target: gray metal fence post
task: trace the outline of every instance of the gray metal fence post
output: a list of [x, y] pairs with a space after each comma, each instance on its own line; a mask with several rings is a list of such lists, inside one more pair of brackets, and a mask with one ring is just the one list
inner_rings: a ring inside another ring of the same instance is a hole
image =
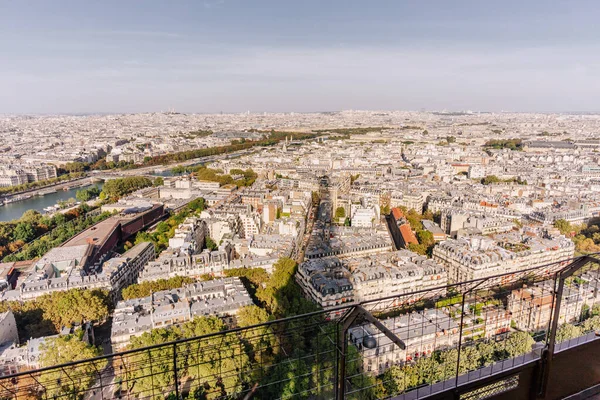
[[173, 346], [173, 367], [175, 382], [175, 389], [176, 399], [180, 399], [179, 392], [178, 372], [177, 365], [177, 360], [176, 343], [174, 343]]

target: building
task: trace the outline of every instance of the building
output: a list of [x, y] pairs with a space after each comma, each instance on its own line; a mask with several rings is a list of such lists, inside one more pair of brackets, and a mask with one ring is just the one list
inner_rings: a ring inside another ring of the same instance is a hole
[[391, 196], [390, 202], [390, 206], [394, 208], [402, 207], [406, 207], [407, 210], [414, 209], [417, 213], [422, 214], [425, 202], [425, 197], [423, 193], [409, 192], [403, 192], [401, 193], [394, 191]]
[[442, 229], [435, 223], [433, 221], [427, 220], [421, 220], [424, 229], [428, 231], [432, 234], [433, 238], [436, 242], [442, 241], [446, 239], [446, 235]]
[[146, 264], [140, 274], [139, 281], [141, 282], [172, 278], [176, 276], [183, 276], [199, 278], [203, 275], [221, 276], [224, 270], [228, 268], [230, 264], [232, 255], [230, 246], [221, 246], [220, 249], [212, 251], [206, 250], [199, 254], [190, 254], [180, 249], [168, 249], [162, 252], [156, 260]]
[[383, 225], [377, 225], [371, 229], [341, 226], [330, 226], [317, 221], [314, 226], [305, 254], [306, 258], [310, 259], [336, 255], [339, 257], [358, 256], [388, 251], [392, 250], [392, 243], [388, 232]]
[[40, 165], [25, 164], [27, 165], [13, 165], [0, 169], [0, 187], [6, 187], [19, 185], [27, 183], [47, 180], [57, 178], [57, 171], [55, 165], [38, 164]]
[[353, 285], [351, 281], [351, 274], [337, 257], [325, 257], [306, 261], [300, 265], [295, 275], [295, 279], [303, 289], [306, 296], [324, 308], [328, 308], [347, 303], [351, 303], [355, 302]]
[[[123, 242], [135, 235], [138, 232], [152, 225], [161, 219], [164, 214], [164, 208], [163, 204], [155, 204], [144, 202], [143, 205], [129, 205], [116, 203], [103, 211], [119, 211], [119, 214], [108, 218], [89, 228], [75, 236], [62, 245], [62, 248], [85, 245], [92, 245], [93, 247], [88, 264], [87, 269], [91, 271], [99, 269], [103, 262], [109, 258], [118, 243]], [[125, 209], [120, 207], [125, 205]]]
[[111, 333], [111, 342], [114, 349], [122, 349], [128, 345], [131, 338], [142, 334], [156, 328], [164, 328], [184, 323], [197, 317], [214, 315], [223, 318], [228, 325], [235, 325], [235, 316], [240, 308], [254, 304], [239, 278], [231, 277], [184, 285], [182, 288], [157, 292], [147, 297], [128, 300], [119, 302], [115, 308]]
[[[307, 296], [324, 308], [335, 306], [350, 302], [359, 302], [372, 300], [389, 296], [399, 296], [395, 303], [386, 303], [386, 307], [409, 301], [401, 296], [417, 291], [441, 287], [447, 284], [447, 275], [445, 270], [442, 266], [427, 258], [406, 250], [400, 250], [368, 255], [343, 258], [331, 257], [307, 260], [299, 266], [296, 276], [296, 280], [303, 288]], [[444, 294], [444, 290], [432, 292], [432, 296], [440, 296]]]
[[515, 231], [508, 233], [496, 235], [494, 237], [474, 236], [468, 238], [452, 239], [441, 242], [433, 248], [433, 260], [445, 266], [448, 272], [448, 278], [450, 282], [460, 282], [483, 278], [509, 272], [516, 272], [529, 268], [557, 262], [565, 262], [573, 257], [575, 248], [573, 242], [563, 236], [551, 237], [542, 237], [532, 232]]
[[114, 257], [103, 263], [102, 271], [98, 275], [103, 275], [107, 277], [110, 283], [110, 289], [114, 299], [120, 298], [120, 293], [122, 289], [130, 285], [138, 282], [139, 276], [145, 265], [155, 258], [155, 251], [153, 243], [149, 242], [141, 242], [122, 254], [121, 257]]
[[484, 213], [458, 209], [445, 209], [441, 215], [441, 230], [455, 238], [457, 234], [461, 229], [470, 228], [475, 228], [483, 235], [488, 235], [510, 231], [515, 226], [513, 222], [504, 218], [488, 215]]
[[400, 233], [401, 245], [404, 248], [408, 248], [409, 243], [410, 244], [417, 244], [419, 243], [416, 237], [411, 228], [410, 224], [406, 223], [405, 223], [399, 226]]
[[351, 341], [361, 354], [363, 372], [377, 376], [393, 365], [400, 365], [417, 360], [422, 357], [428, 357], [435, 351], [453, 348], [458, 344], [459, 336], [459, 325], [445, 311], [432, 309], [419, 312], [415, 312], [380, 321], [406, 344], [406, 348], [404, 350], [395, 344], [372, 324], [366, 324], [351, 328], [348, 333]]
[[188, 217], [184, 222], [177, 227], [172, 238], [169, 239], [169, 247], [174, 248], [184, 248], [192, 254], [199, 252], [203, 248], [207, 234], [207, 227], [205, 222], [199, 218], [195, 217]]
[[378, 216], [376, 211], [374, 207], [361, 207], [354, 210], [351, 220], [352, 227], [367, 228], [372, 228], [378, 220]]
[[13, 312], [9, 310], [0, 314], [0, 345], [8, 343], [19, 343], [19, 339], [16, 321]]
[[119, 257], [112, 258], [103, 263], [101, 269], [89, 273], [84, 270], [85, 260], [90, 251], [91, 245], [56, 248], [47, 253], [34, 266], [31, 272], [20, 283], [14, 290], [7, 290], [2, 293], [1, 300], [27, 301], [52, 292], [76, 289], [105, 289], [110, 291], [113, 299], [119, 299], [121, 289], [136, 282], [143, 266], [153, 259], [155, 254], [153, 244], [149, 242], [142, 242], [132, 248]]
[[413, 232], [411, 227], [408, 223], [404, 214], [400, 208], [392, 208], [391, 212], [387, 220], [388, 228], [395, 245], [396, 249], [400, 249], [407, 248], [409, 244], [418, 244], [418, 240]]
[[241, 233], [243, 237], [248, 238], [252, 236], [260, 233], [261, 226], [262, 221], [259, 214], [256, 211], [251, 213], [243, 213], [239, 215], [240, 220], [242, 229]]
[[[547, 330], [553, 315], [554, 289], [552, 281], [547, 281], [530, 286], [524, 284], [522, 288], [512, 291], [508, 299], [508, 310], [512, 313], [512, 318], [517, 328], [525, 331], [534, 332]], [[577, 287], [565, 286], [559, 315], [559, 324], [569, 323], [578, 321], [581, 316], [583, 306], [587, 303], [582, 289]]]

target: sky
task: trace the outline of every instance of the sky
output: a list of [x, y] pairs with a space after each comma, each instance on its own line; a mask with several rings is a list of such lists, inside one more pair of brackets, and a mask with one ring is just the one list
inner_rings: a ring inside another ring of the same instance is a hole
[[172, 110], [195, 113], [232, 112], [300, 112], [349, 110], [450, 110], [546, 112], [600, 111], [600, 1], [519, 0], [488, 1], [330, 0], [153, 0], [53, 1], [0, 0], [0, 114], [64, 114], [105, 112], [128, 113]]

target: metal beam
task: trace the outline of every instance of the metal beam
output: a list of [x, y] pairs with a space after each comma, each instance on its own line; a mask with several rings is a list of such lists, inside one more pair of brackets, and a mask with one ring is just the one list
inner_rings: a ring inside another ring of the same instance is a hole
[[576, 272], [589, 263], [599, 263], [598, 259], [588, 256], [583, 256], [565, 267], [558, 274], [558, 286], [554, 294], [554, 299], [552, 313], [552, 320], [549, 335], [547, 348], [542, 352], [541, 367], [542, 373], [540, 385], [539, 396], [544, 397], [548, 382], [552, 361], [554, 357], [556, 337], [559, 321], [563, 294], [564, 290], [565, 280], [570, 277]]
[[344, 315], [340, 321], [340, 330], [338, 334], [338, 349], [339, 355], [338, 372], [337, 399], [340, 400], [345, 400], [346, 380], [346, 358], [348, 342], [347, 337], [347, 333], [350, 327], [355, 323], [357, 319], [362, 318], [368, 321], [374, 325], [388, 338], [402, 349], [406, 349], [406, 344], [368, 311], [360, 305], [357, 305], [350, 311]]

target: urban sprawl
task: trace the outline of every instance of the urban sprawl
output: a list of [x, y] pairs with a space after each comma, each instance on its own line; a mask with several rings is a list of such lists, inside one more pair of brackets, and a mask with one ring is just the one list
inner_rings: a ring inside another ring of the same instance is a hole
[[[333, 319], [342, 307], [422, 291], [439, 307], [409, 310], [380, 320], [406, 343], [406, 350], [397, 347], [368, 322], [349, 329], [350, 340], [362, 357], [361, 371], [374, 377], [458, 345], [460, 324], [469, 324], [468, 337], [495, 342], [517, 332], [534, 333], [548, 328], [555, 289], [547, 280], [509, 289], [502, 298], [457, 309], [456, 293], [439, 287], [565, 262], [577, 255], [600, 251], [600, 116], [560, 114], [348, 111], [308, 114], [196, 114], [162, 113], [123, 115], [0, 117], [0, 184], [3, 204], [52, 188], [65, 175], [69, 182], [104, 182], [103, 188], [87, 197], [84, 188], [75, 205], [45, 213], [29, 211], [19, 220], [0, 224], [0, 245], [4, 262], [0, 263], [0, 362], [3, 375], [52, 365], [51, 348], [76, 341], [92, 356], [149, 345], [157, 329], [183, 332], [198, 320], [216, 318], [223, 327], [245, 326], [305, 311], [330, 308]], [[586, 271], [566, 292], [573, 306], [561, 308], [560, 324], [584, 322], [600, 328], [599, 274]], [[283, 301], [271, 291], [287, 272], [301, 299]], [[382, 302], [370, 310], [386, 314], [391, 304]], [[68, 237], [52, 237], [69, 225]]]

